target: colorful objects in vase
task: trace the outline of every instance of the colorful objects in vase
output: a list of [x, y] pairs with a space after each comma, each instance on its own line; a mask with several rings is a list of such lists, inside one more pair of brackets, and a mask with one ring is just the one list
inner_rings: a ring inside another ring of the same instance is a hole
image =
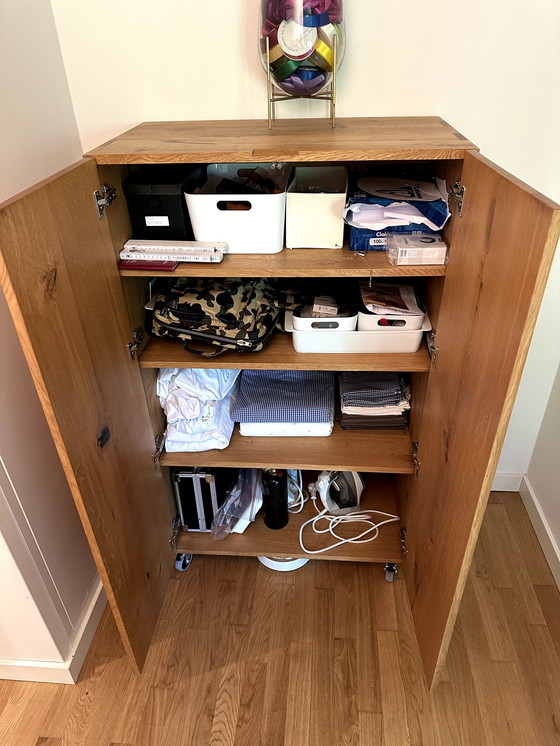
[[343, 24], [343, 0], [261, 0], [262, 22], [260, 41], [261, 62], [266, 71], [268, 45], [268, 60], [273, 83], [285, 93], [295, 97], [312, 96], [320, 92], [330, 83], [334, 67], [338, 68], [343, 58], [345, 42]]

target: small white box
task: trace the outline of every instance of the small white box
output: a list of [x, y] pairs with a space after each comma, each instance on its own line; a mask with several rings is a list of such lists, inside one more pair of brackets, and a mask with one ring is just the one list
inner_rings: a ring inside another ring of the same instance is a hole
[[[288, 189], [286, 213], [286, 247], [291, 248], [342, 248], [344, 228], [343, 214], [346, 197], [348, 176], [346, 167], [295, 167], [294, 178]], [[327, 191], [310, 191], [310, 189], [325, 190]]]
[[410, 236], [403, 234], [390, 234], [387, 238], [387, 255], [390, 262], [395, 265], [443, 265], [447, 263], [447, 246], [440, 236], [427, 234], [414, 236]]
[[431, 329], [430, 319], [426, 316], [420, 329], [394, 329], [379, 331], [332, 331], [328, 334], [315, 331], [298, 331], [294, 329], [292, 312], [285, 312], [285, 330], [292, 333], [293, 346], [296, 352], [301, 353], [341, 354], [364, 353], [412, 353], [417, 352], [421, 345], [423, 334]]
[[386, 314], [382, 315], [359, 310], [357, 326], [358, 331], [376, 331], [382, 333], [388, 333], [405, 330], [416, 330], [421, 328], [425, 319], [425, 315], [412, 315], [406, 316], [402, 315]]
[[358, 318], [358, 314], [351, 316], [327, 317], [301, 317], [294, 313], [292, 317], [291, 322], [295, 331], [317, 331], [321, 332], [344, 331], [352, 331], [356, 329]]
[[[204, 187], [204, 193], [184, 193], [194, 234], [196, 241], [222, 241], [228, 244], [227, 253], [243, 253], [266, 254], [279, 253], [284, 247], [284, 231], [286, 200], [286, 185], [292, 166], [287, 164], [212, 164], [207, 167], [207, 181]], [[235, 180], [246, 172], [249, 173], [257, 168], [266, 169], [270, 177], [283, 191], [276, 194], [219, 194], [213, 193], [222, 179]], [[230, 209], [237, 207], [246, 209]]]

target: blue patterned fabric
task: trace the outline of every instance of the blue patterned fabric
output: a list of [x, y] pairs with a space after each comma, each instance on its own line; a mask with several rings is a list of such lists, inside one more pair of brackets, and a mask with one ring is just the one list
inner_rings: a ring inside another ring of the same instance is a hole
[[239, 391], [232, 413], [233, 421], [244, 423], [325, 423], [333, 420], [335, 393], [335, 373], [320, 371], [276, 371], [244, 370], [241, 375]]

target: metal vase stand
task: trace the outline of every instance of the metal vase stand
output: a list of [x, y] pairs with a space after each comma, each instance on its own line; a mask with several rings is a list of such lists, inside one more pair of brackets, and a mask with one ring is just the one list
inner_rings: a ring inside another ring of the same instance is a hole
[[275, 106], [278, 101], [284, 101], [296, 99], [308, 99], [330, 101], [330, 116], [332, 128], [335, 128], [336, 88], [337, 60], [337, 38], [335, 34], [333, 41], [333, 65], [331, 82], [325, 90], [317, 94], [305, 95], [293, 95], [278, 92], [273, 83], [270, 64], [270, 50], [268, 36], [266, 40], [267, 82], [268, 114], [268, 130], [272, 129], [272, 124], [276, 117]]

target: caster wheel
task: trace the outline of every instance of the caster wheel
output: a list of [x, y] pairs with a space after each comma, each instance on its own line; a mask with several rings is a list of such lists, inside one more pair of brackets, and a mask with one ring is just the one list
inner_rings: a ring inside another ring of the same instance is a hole
[[175, 569], [181, 572], [183, 572], [187, 570], [191, 563], [193, 558], [193, 554], [180, 553], [176, 555], [175, 565]]
[[392, 583], [397, 573], [397, 566], [392, 563], [387, 563], [384, 568], [385, 572], [385, 578], [386, 582]]

